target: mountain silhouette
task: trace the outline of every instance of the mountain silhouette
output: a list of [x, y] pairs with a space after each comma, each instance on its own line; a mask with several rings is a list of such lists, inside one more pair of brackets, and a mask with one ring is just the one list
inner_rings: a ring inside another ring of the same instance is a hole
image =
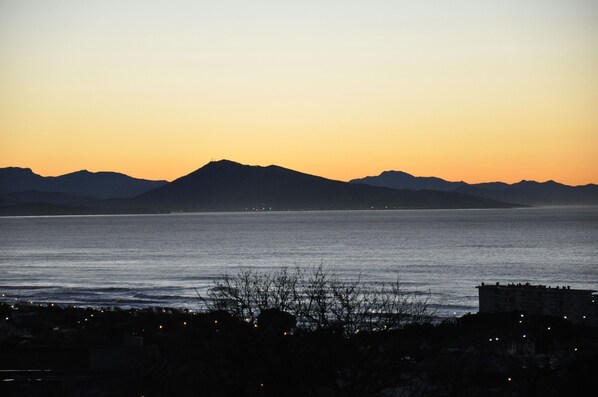
[[336, 181], [291, 170], [273, 165], [265, 167], [244, 165], [226, 160], [209, 163], [203, 167], [164, 186], [143, 194], [134, 199], [140, 205], [159, 211], [236, 211], [259, 210], [314, 210], [337, 209], [388, 209], [411, 208], [488, 208], [509, 207], [513, 205], [459, 193], [427, 191], [400, 190]]
[[551, 181], [544, 182], [526, 181], [522, 181], [511, 185], [498, 183], [487, 183], [477, 184], [460, 187], [455, 191], [467, 194], [471, 194], [482, 197], [498, 200], [514, 201], [525, 204], [530, 205], [598, 205], [598, 185], [592, 184], [580, 186], [570, 186]]
[[155, 181], [133, 178], [124, 174], [113, 172], [91, 172], [84, 170], [54, 177], [45, 177], [35, 174], [30, 168], [7, 167], [9, 168], [0, 168], [0, 193], [13, 193], [30, 191], [63, 193], [67, 195], [92, 197], [101, 199], [112, 198], [122, 198], [133, 197], [166, 184], [166, 181]]
[[375, 186], [389, 187], [396, 189], [412, 189], [416, 190], [427, 189], [448, 192], [457, 192], [504, 202], [517, 203], [528, 205], [598, 205], [598, 185], [592, 184], [581, 186], [569, 186], [554, 181], [540, 182], [523, 180], [517, 183], [511, 184], [500, 182], [495, 182], [472, 184], [468, 184], [464, 182], [451, 182], [435, 177], [418, 177], [399, 171], [384, 171], [380, 175], [351, 180], [350, 183], [360, 183]]
[[371, 176], [349, 181], [351, 183], [360, 183], [374, 186], [387, 187], [397, 189], [424, 190], [453, 191], [460, 187], [468, 185], [463, 182], [449, 182], [440, 178], [432, 177], [416, 177], [403, 171], [384, 171], [378, 176]]

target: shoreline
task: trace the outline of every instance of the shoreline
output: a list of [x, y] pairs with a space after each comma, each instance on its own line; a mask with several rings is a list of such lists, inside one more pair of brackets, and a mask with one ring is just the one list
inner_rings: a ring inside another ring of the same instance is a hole
[[514, 204], [509, 206], [483, 207], [428, 207], [370, 208], [357, 208], [353, 209], [349, 208], [329, 209], [252, 209], [200, 211], [158, 211], [118, 212], [120, 211], [108, 212], [54, 213], [40, 213], [22, 214], [0, 213], [0, 218], [16, 218], [39, 217], [83, 217], [87, 216], [91, 217], [116, 216], [165, 216], [169, 215], [232, 214], [275, 213], [287, 213], [294, 212], [299, 213], [322, 212], [337, 212], [354, 211], [358, 212], [379, 211], [451, 211], [502, 210], [511, 210], [537, 208], [549, 208], [590, 207], [598, 207], [590, 205], [568, 206], [537, 206]]

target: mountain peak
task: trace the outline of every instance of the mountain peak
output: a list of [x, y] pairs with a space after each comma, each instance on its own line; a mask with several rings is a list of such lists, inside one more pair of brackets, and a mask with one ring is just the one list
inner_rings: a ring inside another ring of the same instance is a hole
[[71, 173], [65, 174], [66, 175], [85, 175], [96, 174], [93, 172], [91, 172], [85, 169], [83, 170], [75, 171]]
[[522, 180], [516, 183], [510, 184], [499, 182], [468, 184], [462, 181], [458, 182], [449, 182], [439, 178], [431, 177], [414, 177], [399, 171], [386, 171], [375, 177], [367, 177], [350, 181], [351, 182], [398, 189], [425, 190], [433, 190], [462, 193], [491, 199], [504, 202], [519, 203], [526, 205], [595, 205], [598, 201], [598, 191], [594, 185], [580, 188], [571, 187], [552, 180], [541, 182], [530, 180]]
[[121, 198], [132, 197], [150, 190], [165, 185], [167, 181], [152, 181], [134, 178], [121, 173], [107, 172], [91, 172], [87, 170], [81, 170], [58, 176], [45, 177], [34, 173], [30, 168], [9, 167], [0, 169], [0, 193], [20, 192], [31, 191], [61, 193], [73, 196], [103, 198]]
[[391, 175], [407, 177], [414, 177], [413, 175], [403, 171], [391, 170], [387, 170], [389, 171], [383, 171], [380, 175], [380, 176]]
[[557, 182], [556, 181], [551, 179], [552, 180], [549, 180], [545, 182], [544, 183], [544, 184], [549, 185], [562, 185], [561, 183]]
[[521, 180], [521, 181], [514, 184], [512, 185], [515, 186], [546, 186], [544, 187], [551, 186], [555, 187], [560, 186], [567, 186], [553, 180], [548, 180], [544, 182], [540, 182], [531, 180]]
[[222, 160], [213, 160], [201, 167], [197, 170], [206, 169], [234, 169], [248, 166], [243, 164], [229, 160], [225, 159], [220, 159]]
[[373, 185], [374, 186], [387, 187], [395, 189], [422, 190], [452, 191], [463, 185], [463, 182], [451, 182], [435, 177], [417, 177], [405, 172], [392, 170], [383, 172], [378, 176], [371, 176], [359, 179], [350, 180], [350, 183], [357, 183]]
[[220, 160], [212, 160], [208, 163], [205, 165], [243, 165], [241, 163], [226, 159], [222, 159]]
[[236, 211], [259, 210], [304, 210], [327, 209], [418, 208], [443, 208], [502, 207], [511, 205], [464, 195], [435, 192], [413, 192], [347, 183], [307, 174], [275, 165], [265, 166], [257, 166], [245, 165], [228, 160], [211, 161], [197, 170], [162, 187], [146, 193], [138, 197], [140, 203], [149, 208], [161, 211]]
[[34, 174], [34, 173], [31, 168], [17, 167], [11, 167], [0, 168], [0, 171], [3, 172], [15, 173], [20, 172], [18, 173]]

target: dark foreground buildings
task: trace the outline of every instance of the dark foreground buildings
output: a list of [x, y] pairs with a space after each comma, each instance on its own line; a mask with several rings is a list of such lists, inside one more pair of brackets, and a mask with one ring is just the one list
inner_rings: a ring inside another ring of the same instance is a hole
[[[260, 316], [254, 324], [225, 312], [197, 312], [164, 308], [107, 310], [53, 305], [24, 304], [0, 300], [0, 397], [193, 397], [390, 397], [583, 396], [594, 397], [598, 388], [598, 328], [569, 322], [561, 316], [523, 315], [518, 312], [475, 313], [434, 323], [416, 323], [397, 329], [368, 332], [346, 332], [335, 324], [314, 330], [302, 329], [285, 314], [276, 322], [272, 316]], [[531, 290], [542, 298], [544, 289], [513, 286], [481, 286], [483, 304], [493, 303], [488, 310], [507, 309], [499, 298], [525, 301]], [[559, 288], [564, 308], [568, 306], [572, 290]], [[579, 294], [581, 302], [592, 293]], [[517, 289], [527, 293], [519, 297]]]
[[575, 324], [598, 326], [598, 297], [593, 290], [572, 289], [568, 286], [554, 287], [539, 285], [524, 284], [488, 285], [483, 283], [478, 287], [479, 293], [479, 311], [483, 313], [504, 312], [521, 312], [532, 315], [558, 316], [570, 321]]

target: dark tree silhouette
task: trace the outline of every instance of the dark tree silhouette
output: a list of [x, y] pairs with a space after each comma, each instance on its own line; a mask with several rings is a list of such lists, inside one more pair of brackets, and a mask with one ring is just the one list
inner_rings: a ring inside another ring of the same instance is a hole
[[382, 331], [400, 328], [408, 324], [422, 323], [429, 320], [433, 313], [426, 296], [420, 296], [415, 292], [403, 290], [399, 282], [371, 285], [364, 283], [361, 279], [343, 280], [319, 266], [306, 271], [298, 268], [290, 271], [286, 267], [269, 273], [252, 270], [245, 270], [233, 275], [225, 274], [208, 291], [207, 299], [202, 297], [209, 311], [223, 311], [256, 326], [260, 314], [274, 309], [294, 316], [298, 327], [307, 330], [327, 329], [331, 328], [338, 329], [349, 335], [365, 331]]

